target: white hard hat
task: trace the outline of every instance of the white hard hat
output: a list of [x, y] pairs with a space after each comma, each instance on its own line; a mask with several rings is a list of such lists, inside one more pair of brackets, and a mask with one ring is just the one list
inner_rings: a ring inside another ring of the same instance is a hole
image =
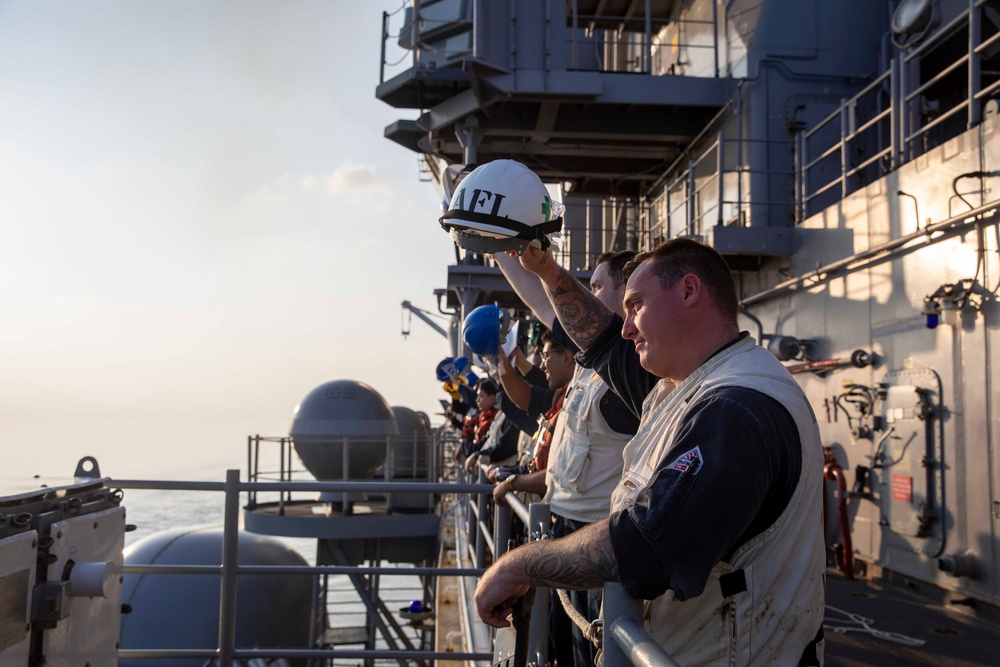
[[461, 180], [440, 223], [459, 247], [482, 252], [495, 252], [509, 250], [523, 252], [530, 242], [537, 240], [546, 248], [549, 243], [546, 235], [560, 231], [562, 224], [562, 203], [552, 201], [541, 179], [524, 165], [516, 161], [504, 159], [490, 162], [476, 168]]

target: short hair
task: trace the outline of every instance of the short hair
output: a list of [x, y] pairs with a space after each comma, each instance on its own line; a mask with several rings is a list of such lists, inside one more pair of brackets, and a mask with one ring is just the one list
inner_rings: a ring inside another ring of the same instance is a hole
[[694, 274], [705, 284], [716, 306], [722, 315], [736, 323], [739, 307], [735, 284], [730, 268], [720, 253], [712, 247], [689, 238], [673, 238], [663, 243], [652, 251], [641, 253], [635, 256], [623, 269], [623, 276], [626, 281], [639, 266], [646, 261], [652, 262], [652, 271], [657, 277], [662, 288], [669, 289], [687, 274]]
[[548, 344], [551, 352], [558, 353], [569, 351], [569, 348], [554, 339], [551, 330], [547, 330], [541, 335], [540, 342], [543, 349], [545, 344]]
[[489, 379], [484, 379], [477, 384], [477, 390], [490, 395], [495, 395], [499, 392], [497, 386], [493, 380]]
[[626, 278], [623, 273], [624, 268], [636, 255], [635, 251], [627, 250], [619, 252], [605, 252], [599, 255], [596, 260], [594, 265], [595, 267], [606, 262], [608, 265], [607, 269], [609, 275], [614, 282], [613, 288], [621, 285], [625, 282]]

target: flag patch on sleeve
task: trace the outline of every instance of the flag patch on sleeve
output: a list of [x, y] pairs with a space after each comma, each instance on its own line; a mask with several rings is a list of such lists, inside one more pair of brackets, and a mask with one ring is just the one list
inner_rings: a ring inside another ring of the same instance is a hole
[[670, 469], [689, 475], [697, 475], [702, 464], [703, 460], [699, 447], [696, 447], [681, 455], [671, 464]]

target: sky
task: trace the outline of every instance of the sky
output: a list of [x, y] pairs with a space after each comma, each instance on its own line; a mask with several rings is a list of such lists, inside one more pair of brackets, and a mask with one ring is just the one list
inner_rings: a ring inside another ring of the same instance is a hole
[[[441, 199], [431, 184], [420, 180], [416, 155], [384, 138], [384, 126], [417, 112], [393, 109], [377, 99], [383, 10], [393, 14], [402, 3], [364, 0], [128, 0], [0, 0], [0, 439], [3, 455], [0, 477], [71, 474], [80, 456], [95, 456], [106, 477], [159, 479], [182, 475], [221, 479], [225, 468], [245, 468], [247, 435], [286, 436], [294, 406], [314, 387], [334, 379], [367, 382], [390, 403], [434, 414], [445, 396], [433, 370], [447, 352], [446, 339], [415, 318], [404, 340], [401, 301], [436, 312], [435, 288], [444, 287], [454, 248], [437, 223]], [[406, 54], [390, 48], [387, 61]]]

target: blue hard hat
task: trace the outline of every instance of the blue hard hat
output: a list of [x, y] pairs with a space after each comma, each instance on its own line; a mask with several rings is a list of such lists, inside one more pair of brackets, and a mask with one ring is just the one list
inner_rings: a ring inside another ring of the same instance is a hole
[[509, 328], [509, 316], [507, 312], [499, 308], [498, 304], [494, 303], [478, 307], [469, 313], [463, 324], [463, 339], [473, 352], [484, 357], [492, 357], [496, 356]]
[[436, 374], [439, 381], [446, 381], [457, 375], [461, 375], [468, 365], [469, 360], [464, 357], [445, 357], [438, 365], [436, 369]]

